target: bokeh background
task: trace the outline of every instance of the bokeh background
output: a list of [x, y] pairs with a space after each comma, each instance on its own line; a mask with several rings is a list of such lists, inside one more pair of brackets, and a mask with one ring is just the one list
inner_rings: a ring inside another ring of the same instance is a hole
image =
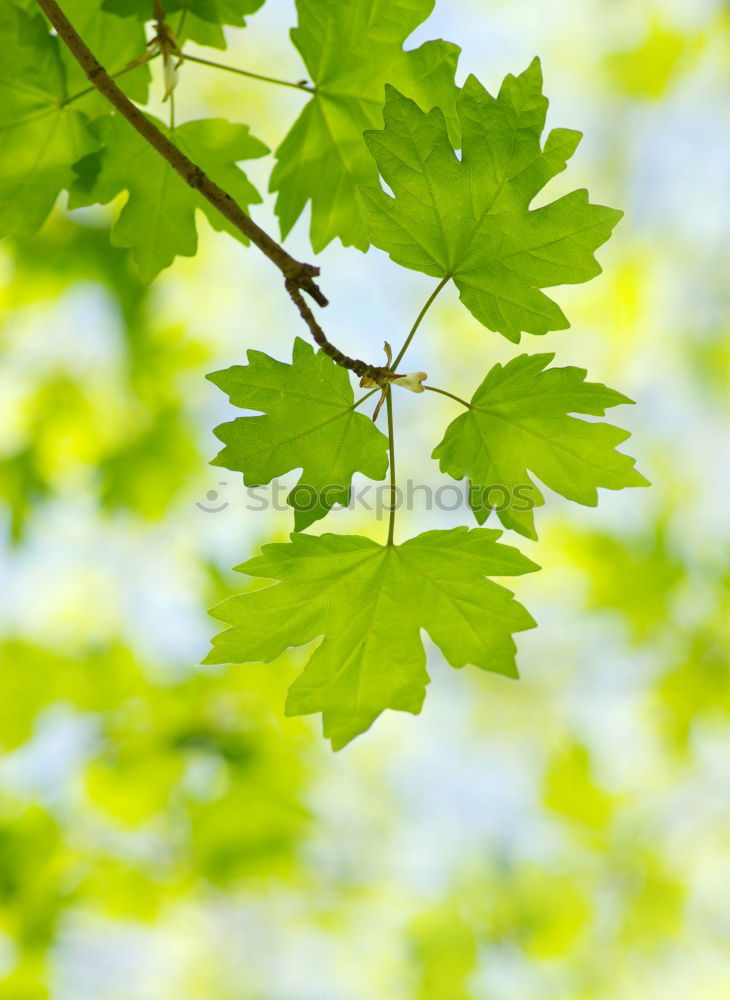
[[[582, 509], [549, 495], [538, 544], [510, 538], [546, 568], [515, 587], [540, 627], [519, 637], [520, 682], [449, 666], [429, 647], [431, 685], [421, 717], [388, 713], [344, 751], [332, 754], [315, 719], [285, 719], [283, 697], [307, 650], [270, 664], [217, 669], [198, 665], [216, 626], [204, 609], [247, 583], [230, 568], [291, 528], [289, 512], [250, 512], [238, 476], [207, 465], [218, 449], [211, 428], [232, 415], [225, 398], [202, 375], [241, 360], [250, 346], [286, 360], [300, 325], [267, 261], [202, 224], [200, 254], [177, 262], [150, 288], [141, 283], [126, 253], [108, 246], [109, 210], [56, 211], [39, 235], [0, 246], [0, 489], [2, 496], [0, 733], [0, 997], [9, 1000], [682, 1000], [730, 998], [730, 539], [729, 524], [730, 201], [730, 8], [716, 0], [487, 0], [444, 0], [411, 42], [443, 36], [463, 46], [459, 80], [474, 71], [490, 89], [540, 54], [551, 104], [549, 124], [583, 129], [581, 149], [547, 194], [588, 185], [593, 200], [623, 208], [627, 216], [600, 255], [605, 274], [589, 284], [556, 292], [573, 328], [523, 345], [527, 351], [548, 349], [637, 400], [613, 418], [634, 433], [627, 445], [654, 488], [602, 495], [599, 509]], [[329, 331], [341, 347], [377, 359], [385, 339], [398, 344], [432, 287], [432, 279], [400, 270], [377, 250], [364, 255], [336, 245], [321, 254]], [[515, 352], [444, 293], [423, 325], [408, 364], [460, 394], [470, 393], [489, 367]], [[246, 122], [274, 148], [301, 106], [302, 94], [186, 64], [177, 96], [178, 118], [215, 114]], [[270, 0], [244, 31], [231, 32], [227, 61], [294, 80], [305, 74], [285, 30], [296, 21], [292, 4]], [[398, 394], [400, 472], [436, 487], [443, 482], [428, 455], [458, 408], [440, 396]], [[463, 522], [465, 511], [430, 512], [418, 506], [398, 523], [399, 535]], [[373, 514], [338, 511], [318, 528], [385, 535]], [[310, 258], [304, 218], [286, 245], [302, 259]], [[271, 158], [245, 167], [264, 191]], [[273, 230], [270, 200], [254, 216]]]

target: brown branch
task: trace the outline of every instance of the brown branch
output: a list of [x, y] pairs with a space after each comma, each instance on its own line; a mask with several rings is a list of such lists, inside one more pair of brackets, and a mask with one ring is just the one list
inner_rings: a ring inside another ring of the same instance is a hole
[[296, 282], [287, 280], [285, 283], [288, 293], [297, 307], [300, 315], [308, 327], [315, 342], [335, 363], [352, 371], [360, 376], [372, 379], [379, 384], [390, 375], [386, 367], [373, 366], [361, 360], [351, 358], [344, 354], [329, 341], [313, 314], [302, 294]]
[[327, 299], [313, 280], [319, 273], [319, 267], [298, 261], [292, 257], [239, 207], [231, 196], [216, 184], [145, 116], [126, 96], [87, 47], [55, 0], [37, 0], [39, 6], [93, 84], [125, 118], [151, 146], [155, 148], [192, 188], [198, 191], [227, 219], [277, 266], [287, 280], [305, 291], [320, 305], [327, 305]]
[[[290, 255], [246, 214], [228, 193], [216, 184], [166, 136], [130, 101], [95, 57], [73, 26], [55, 0], [36, 0], [39, 6], [93, 84], [137, 131], [178, 173], [192, 188], [196, 190], [271, 260], [284, 276], [286, 288], [318, 346], [337, 364], [379, 382], [387, 375], [387, 370], [347, 356], [337, 349], [327, 338], [301, 293], [305, 291], [321, 306], [327, 306], [327, 299], [313, 279], [320, 273], [319, 267], [298, 261]], [[155, 1], [155, 14], [162, 10], [162, 5]]]

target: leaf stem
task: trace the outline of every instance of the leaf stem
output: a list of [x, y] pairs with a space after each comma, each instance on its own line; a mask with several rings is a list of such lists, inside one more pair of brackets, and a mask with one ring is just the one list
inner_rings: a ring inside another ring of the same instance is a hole
[[375, 393], [381, 390], [374, 388], [364, 395], [361, 398], [354, 402], [351, 408], [355, 410]]
[[179, 20], [176, 34], [178, 38], [182, 38], [182, 34], [185, 23], [189, 10], [190, 6], [190, 2], [186, 2], [181, 11], [181, 15]]
[[295, 89], [302, 90], [312, 93], [315, 91], [314, 87], [306, 82], [292, 82], [242, 69], [204, 58], [183, 53], [183, 60], [215, 68], [249, 78]]
[[432, 304], [438, 295], [448, 282], [451, 276], [446, 275], [431, 294], [418, 315], [401, 348], [394, 361], [389, 367], [391, 371], [396, 371], [399, 364], [407, 350], [424, 317]]
[[[160, 55], [160, 52], [150, 52], [144, 54], [128, 63], [124, 68], [110, 75], [110, 79], [115, 80], [128, 73], [146, 64]], [[93, 84], [73, 94], [61, 101], [59, 107], [64, 107], [89, 94], [98, 89]]]
[[394, 437], [394, 423], [391, 386], [388, 386], [386, 393], [386, 401], [388, 432], [389, 450], [390, 488], [389, 515], [389, 523], [387, 545], [394, 546], [394, 536], [396, 505], [396, 475], [395, 460]]
[[424, 385], [423, 388], [428, 391], [437, 393], [448, 397], [458, 402], [468, 409], [472, 409], [473, 408], [472, 404], [466, 401], [460, 397], [448, 391], [429, 385]]

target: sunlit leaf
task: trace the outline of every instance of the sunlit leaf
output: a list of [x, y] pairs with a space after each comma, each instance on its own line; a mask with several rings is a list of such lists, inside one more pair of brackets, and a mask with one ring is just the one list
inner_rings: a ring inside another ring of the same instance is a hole
[[12, 233], [31, 233], [42, 225], [61, 191], [74, 181], [73, 163], [98, 149], [98, 142], [89, 132], [85, 116], [65, 102], [69, 94], [59, 40], [48, 32], [46, 21], [38, 15], [30, 16], [7, 0], [0, 0], [0, 35], [3, 41], [3, 55], [0, 63], [0, 238]]
[[[143, 277], [149, 281], [178, 256], [193, 256], [197, 248], [195, 209], [203, 210], [214, 229], [225, 230], [245, 244], [246, 238], [180, 177], [174, 169], [119, 115], [109, 115], [95, 123], [95, 130], [104, 146], [103, 153], [88, 158], [77, 167], [79, 176], [71, 191], [69, 202], [71, 207], [108, 202], [123, 191], [128, 191], [128, 198], [112, 230], [111, 239], [116, 246], [129, 247]], [[214, 180], [226, 189], [242, 208], [261, 201], [259, 194], [236, 164], [240, 160], [261, 157], [269, 151], [263, 144], [251, 136], [246, 126], [232, 124], [222, 119], [208, 119], [184, 123], [174, 131], [174, 142]], [[161, 122], [155, 122], [164, 133], [169, 132]]]
[[[257, 11], [263, 4], [265, 0], [165, 0], [164, 10], [169, 22], [179, 41], [189, 39], [198, 43], [223, 49], [227, 46], [222, 26], [229, 25], [240, 27], [246, 24], [245, 17]], [[147, 0], [103, 0], [102, 9], [123, 18], [136, 18], [148, 22], [153, 16], [153, 5]]]
[[598, 487], [618, 489], [649, 484], [634, 467], [634, 460], [615, 450], [630, 434], [609, 424], [582, 420], [569, 414], [604, 415], [606, 408], [632, 401], [600, 383], [585, 382], [586, 370], [573, 367], [547, 368], [554, 354], [521, 355], [504, 366], [496, 365], [477, 389], [467, 410], [450, 423], [443, 439], [433, 452], [442, 470], [457, 479], [470, 478], [470, 502], [478, 523], [484, 523], [494, 506], [503, 525], [535, 539], [533, 508], [544, 504], [543, 496], [530, 478], [528, 470], [552, 490], [573, 501], [590, 506], [598, 504]]
[[437, 105], [453, 118], [456, 93], [454, 75], [459, 49], [446, 41], [430, 41], [405, 52], [402, 44], [433, 10], [434, 0], [400, 0], [396, 3], [385, 3], [380, 0], [298, 0], [299, 25], [292, 30], [292, 39], [301, 54], [316, 90], [276, 153], [277, 163], [271, 177], [271, 190], [278, 192], [276, 207], [283, 236], [288, 233], [306, 206], [311, 201], [311, 243], [317, 253], [335, 238], [364, 250], [368, 248], [368, 231], [358, 194], [358, 185], [377, 183], [377, 172], [363, 140], [365, 129], [381, 126], [385, 83], [396, 85], [427, 110]]
[[552, 177], [561, 172], [578, 145], [580, 133], [564, 129], [551, 130], [543, 148], [541, 140], [548, 103], [542, 94], [542, 72], [537, 58], [519, 77], [507, 76], [495, 100], [474, 76], [469, 77], [456, 104], [462, 138], [462, 158], [456, 158], [442, 110], [422, 111], [409, 92], [388, 88], [384, 130], [366, 132], [366, 142], [395, 198], [376, 188], [361, 187], [373, 244], [388, 252], [395, 262], [438, 278], [453, 278], [464, 304], [481, 323], [518, 343], [522, 332], [541, 334], [570, 325], [558, 306], [540, 290], [545, 287], [586, 281], [601, 272], [593, 251], [608, 239], [622, 212], [589, 203], [586, 190], [579, 190], [532, 211], [529, 204]]
[[301, 530], [326, 515], [335, 504], [347, 505], [350, 501], [352, 477], [357, 471], [373, 479], [383, 479], [388, 467], [387, 439], [365, 415], [355, 409], [353, 392], [348, 372], [335, 364], [322, 351], [315, 353], [311, 345], [297, 337], [293, 351], [293, 363], [289, 365], [275, 360], [260, 351], [248, 351], [248, 366], [236, 365], [207, 377], [225, 391], [236, 406], [263, 412], [260, 417], [240, 417], [216, 428], [216, 434], [226, 446], [212, 463], [244, 474], [244, 483], [248, 486], [263, 485], [293, 469], [302, 468], [302, 476], [286, 500], [295, 510], [295, 529]]
[[488, 575], [518, 575], [538, 568], [514, 548], [497, 543], [500, 531], [460, 528], [428, 532], [397, 546], [382, 546], [364, 537], [292, 535], [291, 543], [264, 546], [262, 554], [239, 567], [243, 572], [282, 581], [272, 587], [228, 599], [213, 610], [216, 617], [232, 627], [217, 637], [206, 662], [218, 663], [276, 659], [287, 647], [301, 645], [323, 634], [325, 638], [288, 692], [287, 715], [323, 713], [324, 732], [336, 750], [367, 729], [387, 707], [418, 714], [423, 702], [428, 679], [420, 630], [425, 629], [452, 667], [468, 664], [516, 678], [514, 633], [535, 626], [531, 617], [506, 589], [484, 578]]

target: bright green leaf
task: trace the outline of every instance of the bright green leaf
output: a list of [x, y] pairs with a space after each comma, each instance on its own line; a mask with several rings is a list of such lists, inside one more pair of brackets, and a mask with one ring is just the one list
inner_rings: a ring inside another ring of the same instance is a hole
[[[145, 32], [141, 23], [134, 20], [120, 21], [106, 13], [98, 5], [87, 0], [63, 0], [64, 12], [99, 62], [111, 73], [116, 73], [147, 52]], [[117, 79], [117, 83], [133, 101], [146, 103], [151, 72], [146, 64]], [[61, 55], [65, 66], [69, 93], [75, 94], [89, 87], [89, 81], [85, 72], [64, 44], [61, 48]], [[83, 98], [80, 107], [86, 112], [93, 115], [106, 113], [109, 109], [107, 98], [94, 90], [88, 97]]]
[[217, 637], [206, 663], [271, 661], [291, 646], [299, 646], [321, 635], [325, 638], [289, 691], [286, 709], [288, 715], [323, 713], [324, 733], [336, 750], [367, 729], [386, 708], [419, 713], [429, 679], [420, 629], [424, 628], [454, 668], [468, 664], [516, 678], [514, 633], [535, 626], [531, 617], [506, 589], [484, 578], [488, 575], [520, 575], [538, 568], [514, 548], [497, 543], [499, 530], [457, 528], [446, 531], [430, 531], [397, 546], [382, 546], [365, 537], [292, 535], [290, 543], [263, 546], [262, 554], [239, 567], [240, 571], [282, 582], [257, 591], [229, 598], [213, 610], [216, 617], [232, 627]]
[[30, 16], [6, 0], [0, 0], [0, 36], [3, 41], [3, 54], [0, 62], [0, 238], [12, 233], [24, 234], [34, 232], [43, 224], [61, 191], [74, 180], [73, 163], [97, 149], [99, 145], [88, 130], [85, 117], [77, 111], [62, 105], [68, 94], [58, 39], [50, 34], [42, 17]]
[[609, 424], [580, 420], [570, 413], [604, 416], [606, 408], [632, 401], [601, 384], [585, 382], [586, 370], [572, 367], [546, 369], [554, 354], [521, 355], [504, 366], [496, 364], [473, 395], [470, 408], [451, 423], [432, 456], [440, 461], [440, 469], [458, 480], [466, 476], [471, 480], [470, 501], [478, 522], [484, 523], [493, 504], [503, 525], [535, 539], [533, 508], [544, 504], [543, 496], [530, 478], [528, 469], [552, 490], [573, 501], [590, 506], [597, 505], [597, 487], [615, 489], [649, 484], [635, 468], [633, 459], [615, 450], [630, 434]]
[[237, 418], [216, 428], [216, 434], [226, 446], [212, 463], [244, 474], [244, 483], [248, 486], [263, 485], [293, 469], [302, 468], [302, 476], [287, 500], [295, 509], [295, 529], [301, 530], [326, 515], [335, 504], [349, 504], [352, 475], [359, 472], [373, 479], [383, 479], [388, 468], [387, 439], [366, 415], [355, 411], [352, 386], [347, 371], [297, 337], [293, 351], [293, 364], [282, 363], [261, 352], [249, 350], [247, 366], [236, 365], [207, 377], [228, 394], [234, 405], [263, 412], [263, 416]]
[[541, 139], [548, 103], [542, 94], [542, 74], [537, 58], [520, 77], [507, 76], [496, 100], [470, 75], [456, 105], [462, 133], [462, 156], [458, 159], [451, 145], [443, 113], [437, 107], [426, 114], [413, 101], [388, 87], [384, 130], [365, 133], [365, 140], [395, 198], [376, 188], [360, 189], [369, 221], [371, 241], [402, 265], [436, 277], [450, 276], [458, 287], [462, 302], [482, 324], [517, 343], [523, 331], [540, 335], [569, 325], [560, 308], [539, 289], [556, 285], [584, 282], [601, 272], [592, 252], [606, 240], [623, 213], [589, 203], [586, 190], [578, 190], [533, 211], [529, 203], [551, 178], [563, 170], [578, 144], [580, 133], [563, 129], [552, 130], [542, 148]]
[[459, 48], [445, 41], [429, 41], [414, 50], [403, 51], [404, 42], [432, 11], [434, 0], [399, 0], [398, 4], [375, 0], [298, 0], [299, 26], [292, 30], [292, 39], [301, 54], [316, 91], [276, 153], [278, 161], [271, 177], [271, 190], [279, 192], [276, 207], [284, 237], [311, 200], [311, 243], [317, 253], [335, 238], [366, 251], [369, 244], [367, 227], [358, 193], [359, 184], [377, 184], [377, 172], [363, 140], [364, 130], [381, 126], [385, 83], [395, 84], [428, 110], [438, 104], [453, 119], [457, 90], [453, 82]]
[[[221, 25], [230, 25], [240, 27], [246, 25], [245, 16], [256, 12], [263, 4], [265, 0], [167, 0], [164, 4], [166, 15], [176, 15], [168, 19], [180, 42], [189, 39], [198, 43], [223, 49], [227, 46]], [[135, 17], [142, 21], [151, 21], [153, 16], [153, 7], [150, 0], [103, 0], [102, 9], [123, 18]]]
[[[97, 203], [106, 204], [123, 191], [128, 191], [129, 197], [112, 229], [111, 240], [114, 246], [129, 247], [144, 279], [151, 280], [177, 256], [193, 256], [197, 250], [196, 208], [204, 212], [213, 228], [226, 231], [245, 244], [247, 240], [197, 192], [191, 188], [143, 138], [119, 115], [110, 115], [95, 123], [95, 130], [105, 147], [103, 152], [88, 158], [77, 167], [79, 176], [70, 193], [70, 208]], [[174, 143], [244, 208], [261, 201], [259, 194], [236, 164], [240, 160], [264, 156], [268, 148], [251, 136], [246, 126], [232, 124], [220, 118], [185, 123], [174, 130]], [[171, 134], [162, 123], [152, 119], [165, 134]]]
[[[245, 26], [245, 16], [254, 13], [263, 6], [264, 0], [165, 0], [164, 9], [167, 15], [187, 10], [187, 16], [192, 15], [213, 24], [224, 24], [238, 26]], [[103, 0], [102, 8], [121, 17], [135, 16], [146, 21], [153, 20], [153, 5], [150, 0]]]

